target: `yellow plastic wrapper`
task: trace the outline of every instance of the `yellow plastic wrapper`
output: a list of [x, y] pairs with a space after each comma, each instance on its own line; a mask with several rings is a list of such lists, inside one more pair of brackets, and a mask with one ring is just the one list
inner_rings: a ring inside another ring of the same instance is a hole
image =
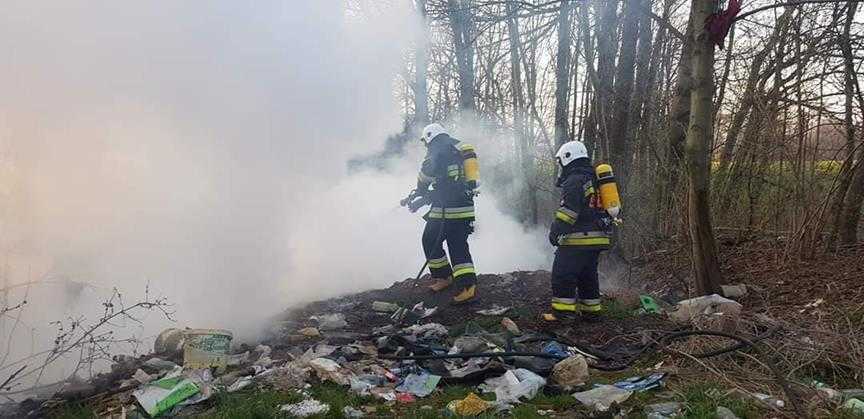
[[472, 392], [462, 400], [455, 400], [451, 402], [447, 406], [449, 410], [457, 415], [464, 416], [477, 416], [489, 409], [492, 405], [492, 404], [482, 399]]

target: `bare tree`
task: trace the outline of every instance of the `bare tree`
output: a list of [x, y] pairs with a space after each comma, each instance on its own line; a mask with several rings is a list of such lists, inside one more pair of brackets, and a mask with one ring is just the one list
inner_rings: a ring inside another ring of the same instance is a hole
[[687, 136], [686, 149], [686, 157], [688, 178], [689, 228], [691, 244], [691, 254], [695, 277], [695, 292], [700, 295], [719, 293], [722, 280], [714, 235], [712, 228], [709, 196], [710, 188], [710, 147], [713, 136], [712, 106], [713, 102], [714, 45], [703, 22], [707, 22], [714, 11], [714, 0], [691, 0], [691, 22], [694, 39], [692, 53], [692, 67], [693, 83], [690, 95], [690, 119]]
[[555, 124], [555, 141], [558, 148], [568, 140], [569, 88], [571, 64], [571, 25], [570, 21], [573, 9], [572, 0], [561, 0], [561, 4], [558, 19], [558, 42], [556, 64], [555, 114], [554, 118]]

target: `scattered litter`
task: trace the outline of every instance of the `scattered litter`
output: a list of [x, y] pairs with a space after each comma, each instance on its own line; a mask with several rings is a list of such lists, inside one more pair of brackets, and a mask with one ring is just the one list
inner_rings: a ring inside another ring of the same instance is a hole
[[642, 310], [644, 310], [645, 313], [652, 314], [660, 313], [660, 307], [653, 298], [649, 295], [642, 294], [639, 297]]
[[341, 366], [335, 361], [325, 358], [316, 358], [309, 362], [309, 366], [313, 369], [318, 377], [323, 381], [329, 380], [341, 385], [350, 385], [350, 379], [342, 370]]
[[253, 380], [251, 376], [245, 376], [240, 378], [229, 386], [226, 391], [230, 393], [235, 392], [247, 387], [253, 383]]
[[192, 381], [184, 377], [180, 376], [178, 371], [178, 373], [160, 380], [154, 381], [134, 391], [133, 395], [141, 406], [150, 417], [154, 417], [170, 410], [175, 406], [198, 393], [200, 388]]
[[585, 405], [599, 411], [606, 411], [615, 403], [619, 404], [624, 402], [632, 395], [631, 391], [621, 389], [612, 385], [599, 385], [590, 390], [576, 393], [572, 396]]
[[663, 403], [658, 403], [645, 406], [644, 411], [648, 419], [665, 419], [678, 416], [683, 407], [681, 403], [675, 402], [667, 402]]
[[737, 415], [728, 408], [724, 406], [718, 406], [715, 412], [716, 419], [741, 419]]
[[670, 318], [678, 322], [689, 322], [699, 315], [730, 315], [737, 316], [743, 307], [739, 303], [716, 294], [708, 295], [681, 301], [677, 304], [677, 309], [669, 314]]
[[370, 393], [374, 396], [386, 401], [395, 401], [397, 396], [396, 395], [392, 388], [387, 388], [380, 387], [376, 388], [370, 389]]
[[662, 373], [653, 373], [646, 377], [636, 376], [638, 377], [632, 377], [625, 380], [614, 383], [614, 386], [626, 390], [640, 392], [660, 387], [663, 385], [662, 380], [666, 374], [661, 372]]
[[785, 401], [781, 400], [766, 394], [758, 393], [753, 393], [752, 395], [753, 397], [771, 407], [783, 409], [785, 406]]
[[434, 315], [437, 311], [437, 307], [427, 308], [424, 307], [424, 302], [418, 302], [412, 309], [402, 308], [397, 308], [390, 317], [395, 323], [401, 323], [405, 322], [409, 323], [413, 323], [420, 319], [426, 318]]
[[352, 391], [361, 395], [369, 395], [372, 389], [376, 387], [386, 385], [388, 381], [386, 377], [370, 374], [366, 374], [350, 378], [350, 387]]
[[864, 400], [864, 389], [844, 389], [840, 391], [842, 395], [844, 400], [855, 398]]
[[420, 339], [431, 339], [442, 340], [447, 337], [449, 333], [446, 327], [438, 323], [429, 323], [421, 325], [414, 325], [403, 329], [403, 332], [410, 334]]
[[558, 342], [553, 341], [545, 344], [541, 349], [543, 353], [554, 355], [562, 359], [564, 359], [570, 356], [568, 352], [566, 347]]
[[309, 399], [293, 404], [289, 404], [280, 406], [279, 410], [293, 416], [300, 417], [306, 417], [318, 414], [324, 414], [329, 412], [330, 406], [314, 399]]
[[413, 307], [411, 312], [418, 316], [421, 319], [429, 317], [433, 315], [437, 312], [437, 307], [425, 308], [424, 306], [424, 302], [421, 301]]
[[477, 314], [488, 316], [500, 316], [504, 314], [512, 308], [510, 307], [500, 307], [496, 305], [491, 308], [482, 310], [476, 311]]
[[373, 311], [385, 313], [391, 313], [396, 311], [402, 308], [397, 304], [388, 302], [378, 301], [374, 301], [372, 304]]
[[333, 314], [327, 314], [319, 316], [312, 316], [311, 319], [318, 322], [318, 329], [322, 331], [335, 330], [341, 329], [347, 327], [347, 322], [343, 313], [335, 313]]
[[557, 363], [552, 370], [551, 380], [557, 384], [566, 387], [573, 387], [585, 384], [589, 377], [588, 365], [586, 359], [581, 355], [575, 355], [567, 358]]
[[549, 375], [558, 361], [557, 359], [544, 358], [529, 356], [520, 356], [518, 357], [514, 357], [514, 367], [526, 369], [538, 374], [545, 375]]
[[811, 385], [816, 388], [817, 392], [825, 398], [829, 400], [843, 400], [843, 393], [827, 386], [827, 384], [820, 382], [816, 380], [812, 380]]
[[503, 376], [488, 379], [478, 387], [484, 392], [494, 392], [496, 396], [496, 402], [500, 404], [519, 403], [520, 399], [524, 398], [529, 400], [534, 398], [540, 389], [546, 385], [546, 380], [542, 377], [526, 369], [519, 368], [519, 369], [507, 371]]
[[396, 393], [396, 398], [395, 398], [397, 402], [405, 404], [413, 403], [417, 400], [416, 399], [415, 395], [408, 393]]
[[152, 377], [141, 369], [137, 369], [132, 378], [136, 381], [141, 384], [146, 384], [153, 380], [153, 377]]
[[453, 347], [450, 352], [454, 354], [459, 353], [476, 353], [486, 348], [487, 342], [482, 338], [474, 336], [461, 336], [454, 341]]
[[344, 417], [350, 419], [357, 419], [361, 418], [365, 416], [364, 412], [358, 409], [356, 409], [350, 406], [345, 406], [342, 412]]
[[212, 329], [192, 329], [184, 331], [183, 359], [185, 368], [196, 369], [216, 367], [223, 368], [227, 367], [228, 354], [233, 336], [231, 332], [226, 330]]
[[229, 366], [239, 366], [245, 364], [249, 361], [249, 351], [238, 354], [231, 354], [227, 356], [226, 365]]
[[372, 331], [372, 335], [376, 336], [392, 334], [395, 330], [395, 326], [391, 324], [375, 328]]
[[154, 343], [154, 354], [163, 355], [173, 358], [179, 358], [183, 350], [184, 338], [184, 333], [182, 330], [175, 328], [170, 328], [161, 332], [157, 337]]
[[738, 298], [742, 297], [748, 293], [747, 285], [743, 284], [739, 284], [735, 285], [721, 285], [721, 290], [724, 297], [731, 298]]
[[180, 367], [176, 363], [158, 358], [150, 358], [142, 364], [143, 368], [151, 371], [158, 372], [171, 371], [176, 369]]
[[509, 332], [514, 335], [517, 336], [521, 335], [522, 333], [518, 326], [508, 317], [504, 317], [501, 321], [501, 325]]
[[432, 375], [425, 372], [422, 372], [418, 374], [410, 374], [403, 380], [402, 384], [397, 387], [396, 391], [415, 395], [419, 397], [426, 397], [434, 391], [440, 381], [441, 377], [437, 375]]
[[492, 403], [484, 400], [472, 392], [467, 395], [464, 399], [451, 401], [447, 406], [448, 411], [459, 416], [476, 416], [481, 414], [492, 407]]
[[314, 327], [308, 327], [298, 330], [299, 331], [297, 332], [304, 336], [309, 337], [316, 337], [320, 336], [320, 333], [318, 329]]
[[287, 390], [301, 388], [305, 386], [310, 374], [310, 369], [301, 367], [298, 363], [293, 362], [281, 367], [277, 367], [271, 370], [263, 378], [264, 382], [278, 390], [286, 391]]
[[861, 400], [852, 398], [846, 401], [843, 405], [844, 408], [851, 410], [859, 414], [864, 414], [864, 404]]

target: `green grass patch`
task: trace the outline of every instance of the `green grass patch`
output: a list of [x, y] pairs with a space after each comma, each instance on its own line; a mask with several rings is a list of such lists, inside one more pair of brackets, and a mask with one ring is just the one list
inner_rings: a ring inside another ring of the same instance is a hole
[[746, 400], [730, 396], [724, 396], [722, 390], [713, 385], [701, 383], [687, 387], [683, 390], [683, 394], [685, 406], [684, 418], [714, 418], [716, 410], [718, 406], [724, 406], [732, 411], [741, 418], [758, 418], [763, 417], [763, 409], [756, 405], [756, 401]]
[[605, 311], [604, 315], [609, 318], [623, 320], [634, 317], [634, 310], [626, 306], [617, 300], [611, 299], [605, 301]]
[[304, 397], [294, 392], [282, 392], [270, 390], [251, 390], [234, 393], [217, 393], [213, 399], [214, 406], [200, 417], [211, 419], [265, 419], [281, 417], [278, 411], [278, 407], [283, 404], [295, 403], [301, 401]]

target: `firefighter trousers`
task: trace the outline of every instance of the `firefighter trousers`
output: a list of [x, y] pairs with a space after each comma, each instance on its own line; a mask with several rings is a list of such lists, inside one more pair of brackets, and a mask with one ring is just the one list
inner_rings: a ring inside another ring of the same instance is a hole
[[574, 246], [559, 246], [556, 251], [552, 271], [552, 307], [562, 311], [601, 311], [598, 271], [598, 265], [600, 250], [592, 249], [586, 249]]
[[[424, 251], [432, 278], [447, 278], [452, 276], [457, 285], [465, 288], [476, 284], [476, 275], [468, 243], [468, 237], [473, 231], [473, 221], [465, 220], [458, 220], [428, 219], [423, 233], [422, 242]], [[443, 243], [446, 242], [449, 253], [449, 260], [444, 248]]]

